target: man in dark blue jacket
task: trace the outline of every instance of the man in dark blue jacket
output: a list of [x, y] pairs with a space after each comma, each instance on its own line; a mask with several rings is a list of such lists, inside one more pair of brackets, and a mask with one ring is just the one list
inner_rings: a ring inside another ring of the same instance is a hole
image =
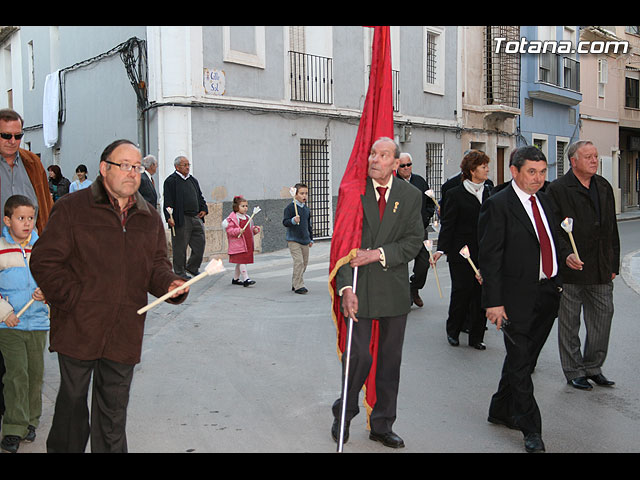
[[[424, 193], [430, 189], [428, 182], [422, 177], [412, 172], [412, 156], [408, 153], [400, 153], [400, 162], [397, 172], [398, 177], [405, 180], [417, 188], [422, 192], [422, 198], [421, 215], [424, 228], [424, 240], [428, 239], [428, 234], [427, 229], [435, 210], [435, 203]], [[423, 245], [416, 257], [414, 262], [413, 273], [410, 278], [410, 288], [412, 300], [418, 307], [422, 307], [424, 303], [419, 295], [419, 290], [423, 288], [426, 282], [428, 267], [429, 269], [429, 255], [426, 249]]]
[[296, 193], [292, 203], [288, 204], [284, 211], [283, 225], [287, 228], [286, 238], [293, 261], [292, 291], [299, 294], [306, 294], [308, 291], [304, 284], [303, 275], [306, 269], [308, 262], [309, 249], [313, 244], [313, 239], [310, 210], [306, 205], [308, 193], [308, 188], [306, 184], [299, 183], [294, 186]]

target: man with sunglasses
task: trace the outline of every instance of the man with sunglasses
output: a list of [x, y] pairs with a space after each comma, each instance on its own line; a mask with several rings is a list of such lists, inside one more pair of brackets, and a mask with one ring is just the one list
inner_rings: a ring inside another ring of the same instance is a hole
[[[424, 229], [424, 239], [426, 240], [428, 235], [427, 228], [435, 210], [435, 203], [423, 193], [430, 188], [428, 183], [423, 177], [412, 173], [412, 156], [408, 153], [401, 153], [400, 158], [400, 162], [397, 172], [398, 177], [405, 180], [413, 185], [422, 192], [422, 202], [421, 213]], [[429, 255], [423, 244], [414, 261], [413, 275], [410, 278], [410, 287], [412, 300], [418, 307], [422, 307], [424, 303], [419, 295], [419, 290], [423, 288], [426, 282], [428, 267], [429, 269]]]
[[49, 192], [47, 175], [39, 157], [32, 152], [19, 148], [24, 134], [23, 129], [23, 119], [18, 113], [11, 109], [0, 109], [0, 208], [10, 196], [18, 194], [24, 195], [35, 203], [37, 208], [36, 213], [37, 217], [36, 226], [39, 233], [43, 231], [49, 216], [50, 211], [53, 205], [53, 201]]
[[[31, 152], [20, 148], [21, 141], [24, 135], [22, 117], [12, 109], [4, 108], [0, 110], [0, 209], [2, 209], [7, 199], [13, 195], [20, 194], [30, 199], [36, 206], [36, 213], [37, 217], [36, 226], [38, 233], [42, 232], [47, 221], [53, 204], [53, 200], [49, 192], [47, 175], [39, 157]], [[2, 356], [0, 353], [0, 419], [4, 411], [4, 402], [2, 378], [5, 370]]]

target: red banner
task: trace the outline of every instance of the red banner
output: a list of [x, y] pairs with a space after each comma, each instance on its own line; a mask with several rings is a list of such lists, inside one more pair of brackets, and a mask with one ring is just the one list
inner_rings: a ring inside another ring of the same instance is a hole
[[[390, 41], [390, 26], [385, 26], [365, 27], [374, 29], [369, 86], [354, 146], [339, 188], [330, 256], [329, 283], [332, 305], [332, 315], [337, 331], [337, 348], [340, 359], [345, 350], [348, 330], [340, 308], [340, 299], [336, 290], [336, 274], [339, 268], [351, 260], [361, 244], [363, 214], [361, 200], [366, 187], [369, 154], [374, 141], [381, 137], [393, 138], [393, 106]], [[376, 401], [375, 378], [377, 359], [378, 331], [378, 322], [374, 320], [370, 350], [374, 359], [365, 386], [365, 406], [369, 415]]]

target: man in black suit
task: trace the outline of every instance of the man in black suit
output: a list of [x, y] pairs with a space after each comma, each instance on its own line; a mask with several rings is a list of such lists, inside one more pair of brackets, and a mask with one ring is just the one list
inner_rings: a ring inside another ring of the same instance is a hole
[[543, 186], [547, 170], [546, 157], [537, 147], [521, 147], [513, 156], [510, 168], [513, 182], [483, 203], [478, 223], [479, 237], [479, 267], [483, 279], [482, 304], [488, 319], [499, 329], [504, 328], [506, 354], [498, 389], [491, 399], [488, 421], [523, 431], [525, 448], [529, 452], [541, 452], [545, 450], [541, 435], [541, 415], [533, 394], [532, 371], [557, 315], [561, 292], [558, 276], [558, 258], [566, 258], [566, 251], [557, 252], [557, 222], [553, 215], [552, 202], [539, 189]]
[[[435, 204], [424, 192], [430, 189], [427, 181], [423, 177], [412, 173], [412, 158], [410, 154], [404, 152], [400, 154], [400, 163], [397, 170], [397, 176], [413, 185], [421, 191], [422, 197], [421, 215], [424, 228], [424, 240], [428, 239], [428, 233], [427, 229], [435, 210]], [[426, 282], [428, 267], [429, 269], [429, 255], [424, 245], [423, 245], [420, 250], [414, 261], [413, 274], [410, 278], [410, 286], [412, 301], [419, 307], [425, 305], [419, 295], [419, 290], [423, 288]]]
[[[336, 284], [341, 300], [341, 306], [345, 319], [354, 318], [354, 324], [349, 367], [347, 400], [345, 415], [344, 442], [348, 437], [348, 427], [351, 420], [359, 411], [358, 396], [369, 374], [372, 364], [370, 346], [373, 321], [379, 320], [379, 338], [376, 371], [376, 401], [370, 416], [370, 438], [392, 448], [404, 448], [404, 440], [391, 430], [395, 420], [403, 344], [407, 315], [411, 306], [408, 281], [408, 264], [416, 255], [422, 244], [423, 232], [420, 214], [421, 192], [393, 175], [399, 164], [399, 148], [391, 138], [382, 137], [373, 144], [368, 162], [368, 175], [365, 193], [361, 198], [363, 214], [361, 245], [355, 258], [338, 270]], [[342, 401], [341, 397], [335, 401], [332, 409], [334, 417], [332, 436], [337, 442]], [[358, 267], [357, 288], [353, 292], [353, 267]]]
[[145, 168], [145, 172], [141, 176], [141, 181], [139, 189], [140, 194], [155, 208], [157, 209], [158, 200], [153, 177], [157, 169], [157, 159], [152, 155], [143, 157], [142, 164]]

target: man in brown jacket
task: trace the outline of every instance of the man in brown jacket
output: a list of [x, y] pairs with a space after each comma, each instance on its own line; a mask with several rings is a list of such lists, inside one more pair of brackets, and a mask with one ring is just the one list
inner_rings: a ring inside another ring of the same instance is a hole
[[[157, 298], [185, 282], [171, 271], [162, 220], [137, 191], [144, 168], [141, 164], [141, 153], [134, 144], [126, 140], [119, 140], [106, 147], [100, 159], [100, 175], [89, 188], [61, 198], [54, 206], [47, 226], [32, 251], [30, 266], [34, 277], [47, 298], [51, 311], [50, 350], [58, 353], [61, 379], [51, 430], [47, 442], [48, 452], [84, 452], [90, 435], [92, 452], [127, 452], [125, 425], [130, 386], [135, 365], [140, 361], [145, 315], [137, 315], [137, 310], [147, 304], [147, 291]], [[90, 423], [87, 402], [88, 386], [93, 373], [93, 392]], [[169, 300], [179, 304], [186, 296], [186, 292]]]

